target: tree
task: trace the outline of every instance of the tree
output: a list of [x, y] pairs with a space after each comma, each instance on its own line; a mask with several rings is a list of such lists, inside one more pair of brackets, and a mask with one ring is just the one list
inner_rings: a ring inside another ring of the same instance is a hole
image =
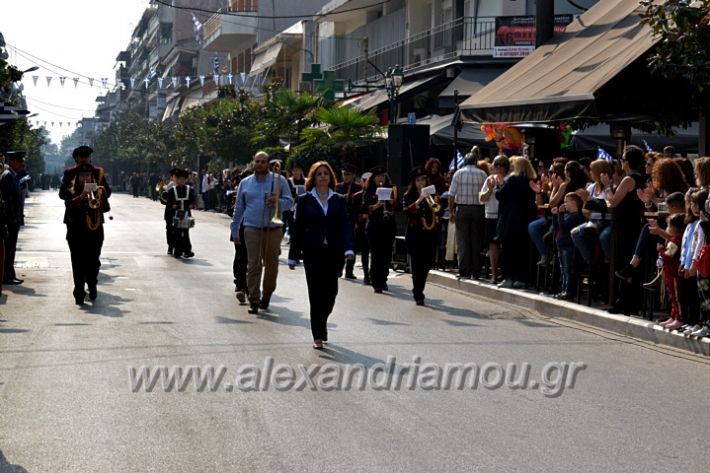
[[650, 26], [656, 36], [660, 38], [654, 50], [648, 57], [648, 65], [651, 72], [667, 79], [682, 79], [688, 82], [688, 92], [697, 106], [700, 117], [700, 154], [710, 154], [710, 142], [707, 138], [710, 133], [710, 125], [707, 119], [710, 109], [710, 35], [710, 0], [667, 0], [661, 3], [648, 0], [641, 1], [646, 10], [642, 14], [643, 22]]
[[322, 155], [322, 151], [329, 150], [331, 164], [338, 166], [343, 163], [357, 164], [357, 148], [369, 145], [380, 139], [382, 130], [379, 124], [379, 120], [372, 110], [365, 113], [349, 107], [332, 106], [319, 108], [315, 114], [316, 122], [321, 126], [306, 128], [301, 133], [302, 142], [296, 149], [295, 159], [305, 166], [309, 166], [314, 156], [314, 150], [316, 157]]

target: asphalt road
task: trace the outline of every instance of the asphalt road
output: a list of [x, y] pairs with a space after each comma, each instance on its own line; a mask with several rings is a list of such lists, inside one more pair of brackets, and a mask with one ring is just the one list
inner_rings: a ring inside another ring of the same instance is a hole
[[[192, 236], [196, 258], [179, 261], [165, 255], [162, 205], [120, 194], [112, 198], [114, 220], [107, 223], [98, 301], [81, 309], [73, 304], [68, 251], [61, 222], [62, 204], [54, 192], [39, 192], [27, 202], [27, 225], [21, 232], [17, 264], [25, 285], [6, 287], [0, 305], [0, 470], [4, 472], [388, 472], [708, 472], [710, 444], [710, 364], [705, 360], [612, 337], [590, 329], [560, 325], [556, 321], [491, 300], [477, 299], [439, 287], [427, 287], [428, 308], [413, 305], [408, 275], [395, 275], [390, 281], [391, 293], [378, 296], [359, 282], [343, 281], [330, 326], [331, 343], [324, 352], [312, 350], [304, 270], [291, 271], [281, 264], [278, 288], [269, 312], [256, 317], [237, 304], [232, 283], [228, 217], [199, 211]], [[310, 373], [362, 365], [378, 376], [363, 390], [327, 390], [333, 380], [302, 378], [293, 389], [274, 384], [253, 392], [248, 377], [232, 382], [250, 364], [261, 367], [269, 357], [301, 373], [300, 363]], [[413, 389], [380, 389], [386, 360], [394, 356], [398, 369], [418, 356], [423, 363], [474, 363], [491, 368], [476, 389], [436, 389], [435, 365], [421, 370]], [[158, 381], [151, 392], [130, 383], [131, 368], [225, 366], [224, 384], [203, 393], [188, 382], [181, 391], [167, 392]], [[530, 363], [532, 380], [540, 381], [543, 369], [549, 362], [582, 362], [586, 367], [577, 371], [573, 388], [544, 393], [542, 388], [496, 388], [497, 364]]]

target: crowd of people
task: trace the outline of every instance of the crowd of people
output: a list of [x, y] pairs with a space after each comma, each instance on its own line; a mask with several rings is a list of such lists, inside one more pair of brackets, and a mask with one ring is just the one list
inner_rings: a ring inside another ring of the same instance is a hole
[[[254, 314], [267, 309], [277, 284], [278, 260], [284, 235], [289, 244], [288, 266], [295, 270], [302, 260], [308, 287], [315, 349], [327, 341], [326, 322], [334, 306], [340, 277], [356, 281], [355, 260], [359, 255], [364, 281], [377, 295], [388, 291], [388, 276], [399, 245], [394, 245], [398, 234], [403, 235], [408, 270], [412, 278], [412, 296], [416, 305], [424, 305], [427, 274], [436, 267], [457, 271], [459, 278], [494, 284], [503, 289], [539, 288], [542, 272], [543, 290], [564, 301], [578, 299], [584, 282], [590, 298], [613, 299], [609, 312], [637, 315], [647, 294], [668, 308], [662, 327], [696, 337], [710, 336], [710, 207], [707, 203], [710, 186], [710, 156], [694, 160], [675, 156], [671, 148], [658, 153], [627, 145], [620, 160], [603, 159], [575, 161], [559, 158], [534, 163], [522, 156], [482, 157], [477, 147], [467, 154], [461, 168], [445, 170], [438, 159], [432, 158], [410, 172], [408, 185], [400, 192], [384, 166], [376, 166], [361, 175], [353, 164], [345, 164], [338, 174], [325, 160], [314, 164], [307, 173], [297, 164], [287, 172], [264, 152], [258, 152], [247, 169], [221, 172], [221, 180], [175, 167], [165, 180], [154, 174], [147, 182], [164, 206], [168, 253], [177, 259], [194, 257], [189, 234], [194, 222], [193, 213], [201, 196], [203, 210], [209, 210], [210, 201], [228, 208], [232, 215], [231, 236], [235, 249], [233, 269], [236, 298]], [[78, 166], [66, 170], [59, 193], [66, 204], [65, 220], [75, 282], [74, 298], [82, 306], [88, 288], [89, 299], [96, 299], [99, 260], [103, 238], [102, 226], [110, 192], [103, 170], [90, 164], [91, 148], [81, 146], [73, 153]], [[19, 176], [25, 159], [21, 153], [7, 153], [8, 167], [0, 177], [4, 214], [4, 283], [20, 285], [13, 268], [14, 249], [22, 219]], [[137, 174], [122, 180], [136, 197], [135, 184], [143, 181]], [[603, 275], [615, 274], [612, 285]]]

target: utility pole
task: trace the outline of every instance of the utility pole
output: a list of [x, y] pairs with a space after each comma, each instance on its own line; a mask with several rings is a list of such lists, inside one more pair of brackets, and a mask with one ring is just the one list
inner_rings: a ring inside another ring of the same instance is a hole
[[536, 39], [535, 46], [538, 47], [546, 42], [554, 36], [554, 25], [555, 21], [554, 14], [554, 0], [536, 0], [536, 18], [535, 22], [536, 26]]

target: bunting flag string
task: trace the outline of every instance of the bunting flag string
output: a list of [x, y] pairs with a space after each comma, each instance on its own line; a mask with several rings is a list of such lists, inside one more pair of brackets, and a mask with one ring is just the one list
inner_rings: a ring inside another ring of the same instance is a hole
[[[199, 80], [199, 84], [202, 88], [208, 85], [217, 86], [228, 84], [235, 87], [248, 89], [257, 87], [265, 78], [260, 74], [252, 75], [246, 72], [219, 74], [221, 73], [208, 74], [163, 77], [159, 76], [155, 70], [151, 69], [145, 77], [141, 78], [132, 77], [121, 80], [114, 84], [110, 82], [109, 77], [102, 77], [98, 79], [87, 77], [84, 83], [80, 77], [57, 76], [51, 75], [44, 76], [47, 86], [51, 89], [55, 76], [61, 87], [65, 86], [67, 79], [71, 79], [76, 89], [80, 83], [94, 87], [94, 82], [100, 81], [101, 88], [108, 89], [115, 88], [120, 90], [133, 89], [149, 89], [152, 82], [160, 90], [172, 87], [176, 89], [182, 85], [188, 87], [194, 87], [193, 81]], [[37, 88], [41, 75], [31, 76], [33, 85]]]

